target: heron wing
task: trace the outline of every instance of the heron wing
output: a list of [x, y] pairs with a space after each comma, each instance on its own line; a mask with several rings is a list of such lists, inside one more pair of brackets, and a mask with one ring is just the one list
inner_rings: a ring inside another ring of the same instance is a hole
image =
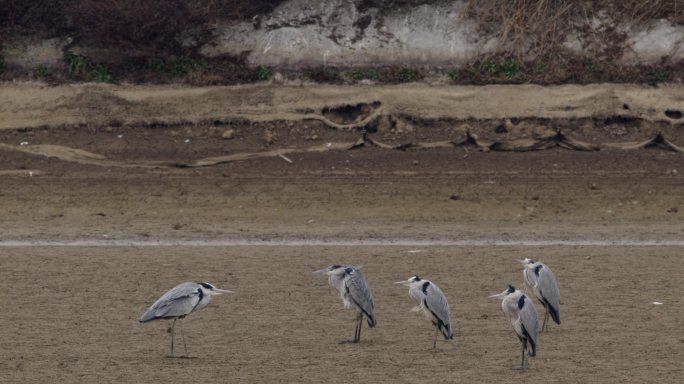
[[436, 284], [432, 283], [427, 287], [427, 292], [424, 302], [427, 308], [438, 320], [440, 324], [437, 324], [444, 335], [447, 339], [452, 338], [452, 331], [450, 318], [451, 314], [449, 305], [444, 294]]
[[167, 292], [152, 305], [142, 316], [140, 321], [145, 322], [160, 318], [169, 318], [181, 316], [189, 314], [197, 305], [201, 299], [202, 294], [197, 283], [187, 282], [178, 285]]
[[528, 267], [529, 266], [524, 266], [523, 273], [524, 281], [526, 289], [529, 295], [530, 294], [534, 293], [534, 288], [536, 285], [537, 281], [537, 277], [535, 274], [533, 269]]
[[373, 295], [367, 282], [362, 273], [358, 268], [350, 267], [344, 278], [345, 286], [350, 299], [357, 308], [366, 315], [372, 327], [375, 323]]
[[537, 285], [537, 289], [542, 297], [542, 301], [548, 306], [550, 306], [549, 311], [556, 323], [560, 324], [560, 293], [558, 284], [555, 275], [546, 265], [539, 271], [539, 276]]
[[528, 298], [524, 301], [522, 308], [518, 308], [518, 312], [519, 318], [527, 337], [529, 337], [529, 341], [531, 349], [530, 352], [530, 356], [534, 356], [536, 352], [538, 325], [538, 319], [536, 307], [534, 305], [533, 301]]

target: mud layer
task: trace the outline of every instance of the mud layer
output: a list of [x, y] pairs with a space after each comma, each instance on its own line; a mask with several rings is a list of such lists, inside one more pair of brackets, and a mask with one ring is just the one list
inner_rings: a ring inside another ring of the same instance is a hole
[[[0, 283], [4, 310], [0, 364], [4, 382], [119, 382], [222, 381], [229, 377], [232, 382], [466, 382], [548, 382], [639, 383], [676, 382], [682, 374], [682, 302], [677, 288], [681, 279], [680, 248], [557, 247], [429, 248], [383, 247], [310, 247], [150, 248], [120, 247], [112, 248], [6, 248], [0, 257], [4, 277]], [[510, 369], [519, 363], [519, 343], [502, 314], [499, 302], [486, 296], [502, 291], [508, 283], [521, 284], [522, 276], [518, 259], [528, 257], [542, 259], [554, 268], [562, 289], [562, 324], [541, 335], [537, 354], [526, 373]], [[183, 321], [191, 359], [168, 359], [169, 345], [168, 322], [138, 324], [139, 315], [165, 290], [185, 280], [208, 281], [238, 293], [216, 298], [207, 308]], [[343, 309], [337, 294], [328, 286], [324, 277], [309, 273], [333, 262], [361, 264], [374, 291], [379, 325], [371, 330], [364, 326], [360, 345], [338, 345], [352, 335], [354, 313]], [[454, 341], [438, 341], [438, 352], [431, 352], [433, 331], [420, 314], [410, 312], [412, 305], [405, 288], [391, 283], [417, 273], [440, 284], [453, 307]]]
[[[628, 151], [609, 147], [581, 151], [558, 145], [522, 153], [482, 147], [477, 141], [505, 143], [539, 137], [549, 130], [585, 141], [636, 142], [657, 131], [681, 146], [681, 124], [673, 110], [683, 110], [678, 91], [664, 99], [635, 98], [626, 110], [610, 91], [608, 114], [592, 109], [602, 98], [587, 99], [573, 118], [570, 110], [551, 111], [531, 95], [522, 118], [505, 104], [483, 104], [480, 118], [468, 117], [448, 103], [439, 104], [442, 115], [433, 115], [422, 97], [396, 91], [381, 99], [354, 89], [356, 99], [328, 90], [329, 96], [346, 103], [329, 103], [316, 91], [300, 102], [290, 120], [278, 111], [288, 105], [247, 98], [250, 117], [239, 117], [220, 91], [229, 119], [207, 124], [199, 106], [213, 107], [198, 90], [180, 89], [148, 100], [132, 89], [125, 104], [82, 96], [75, 105], [60, 87], [44, 89], [28, 86], [16, 94], [37, 103], [2, 104], [0, 142], [0, 242], [79, 241], [199, 242], [230, 239], [252, 243], [300, 242], [303, 246], [167, 247], [0, 247], [1, 362], [2, 382], [144, 382], [173, 381], [300, 382], [512, 382], [676, 382], [682, 373], [682, 307], [679, 292], [682, 247], [551, 246], [547, 244], [605, 244], [614, 241], [679, 244], [684, 232], [684, 156], [663, 141]], [[496, 302], [486, 297], [522, 280], [517, 258], [536, 257], [552, 265], [561, 283], [563, 324], [542, 337], [538, 355], [528, 373], [509, 370], [518, 363], [519, 345]], [[187, 339], [193, 360], [165, 359], [169, 342], [165, 323], [138, 325], [140, 313], [167, 289], [184, 280], [205, 280], [236, 291], [186, 320]], [[361, 345], [337, 345], [353, 333], [353, 313], [345, 312], [325, 281], [308, 273], [333, 262], [362, 264], [376, 294], [379, 326], [364, 333]], [[454, 309], [455, 341], [439, 343], [439, 353], [430, 352], [432, 329], [412, 308], [404, 289], [390, 284], [414, 274], [430, 277], [445, 290]], [[427, 247], [432, 240], [506, 243], [532, 241], [536, 246]], [[415, 114], [383, 113], [397, 99]], [[147, 124], [157, 107], [170, 118], [163, 124]], [[380, 246], [382, 241], [415, 240], [415, 246]], [[507, 94], [483, 88], [471, 97], [496, 97]], [[365, 246], [324, 246], [324, 241], [360, 242]], [[127, 108], [128, 103], [149, 108], [149, 116]], [[467, 123], [471, 139], [456, 145]], [[426, 147], [414, 143], [453, 143]], [[614, 117], [618, 107], [628, 115]]]

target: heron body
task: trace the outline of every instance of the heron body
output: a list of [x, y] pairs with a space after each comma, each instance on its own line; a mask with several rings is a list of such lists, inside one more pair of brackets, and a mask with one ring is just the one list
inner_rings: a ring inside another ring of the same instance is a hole
[[541, 330], [546, 330], [549, 314], [554, 322], [560, 325], [560, 290], [555, 276], [551, 269], [543, 263], [526, 258], [520, 262], [524, 265], [523, 274], [526, 290], [533, 293], [545, 309], [545, 314], [543, 324]]
[[363, 318], [365, 317], [368, 325], [371, 329], [376, 326], [377, 322], [374, 312], [374, 305], [372, 293], [368, 284], [360, 269], [353, 266], [334, 265], [316, 272], [324, 273], [328, 275], [329, 284], [339, 292], [341, 298], [345, 308], [352, 308], [356, 310], [358, 314], [356, 321], [356, 328], [354, 338], [349, 342], [358, 343], [360, 339]]
[[[188, 315], [204, 308], [210, 303], [212, 296], [224, 293], [231, 293], [231, 291], [219, 289], [208, 283], [202, 282], [186, 282], [178, 285], [173, 288], [160, 297], [140, 318], [140, 322], [143, 323], [161, 319], [174, 319], [171, 329], [172, 336], [171, 345], [171, 357], [175, 356], [174, 346], [175, 330], [175, 324], [177, 319], [182, 319]], [[186, 356], [187, 354], [187, 348], [185, 342], [184, 335], [181, 322], [181, 337], [182, 335]]]
[[449, 340], [453, 339], [453, 335], [451, 323], [451, 311], [445, 295], [436, 284], [428, 280], [422, 279], [418, 276], [414, 276], [405, 281], [397, 282], [397, 284], [403, 284], [409, 286], [409, 295], [417, 304], [412, 311], [422, 312], [425, 316], [436, 328], [433, 344], [433, 349], [436, 349], [437, 334], [441, 332], [445, 340]]
[[510, 322], [522, 345], [522, 355], [521, 368], [527, 367], [526, 350], [528, 356], [533, 357], [536, 355], [538, 323], [537, 311], [532, 301], [521, 291], [516, 289], [510, 285], [509, 288], [500, 294], [489, 296], [502, 299], [502, 309], [506, 317]]

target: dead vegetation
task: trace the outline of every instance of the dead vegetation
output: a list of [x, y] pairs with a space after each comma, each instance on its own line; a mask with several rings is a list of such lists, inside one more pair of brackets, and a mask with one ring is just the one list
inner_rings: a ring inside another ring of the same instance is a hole
[[[41, 37], [69, 36], [74, 46], [87, 46], [100, 53], [97, 59], [65, 51], [65, 72], [37, 70], [32, 73], [3, 73], [4, 65], [0, 56], [0, 76], [4, 79], [28, 77], [53, 82], [73, 81], [183, 82], [199, 85], [224, 84], [270, 80], [273, 74], [271, 68], [250, 68], [242, 57], [201, 58], [195, 50], [209, 40], [218, 20], [250, 20], [257, 15], [267, 14], [285, 0], [73, 0], [0, 0], [0, 39], [10, 35], [35, 35]], [[384, 83], [412, 82], [438, 74], [457, 84], [514, 83], [530, 82], [542, 84], [604, 82], [639, 82], [654, 83], [680, 80], [684, 75], [681, 63], [664, 63], [648, 66], [620, 66], [615, 59], [621, 55], [626, 34], [624, 26], [644, 23], [663, 18], [677, 24], [684, 24], [684, 0], [509, 0], [466, 0], [463, 15], [477, 21], [485, 33], [498, 37], [499, 43], [494, 53], [475, 58], [462, 68], [431, 69], [402, 67], [370, 68], [311, 68], [286, 76], [324, 83], [353, 83], [361, 81]], [[412, 7], [441, 0], [358, 0], [356, 9]], [[590, 58], [579, 58], [565, 46], [571, 33], [576, 35], [578, 42]], [[603, 42], [591, 44], [587, 40]], [[583, 41], [582, 36], [593, 37]]]

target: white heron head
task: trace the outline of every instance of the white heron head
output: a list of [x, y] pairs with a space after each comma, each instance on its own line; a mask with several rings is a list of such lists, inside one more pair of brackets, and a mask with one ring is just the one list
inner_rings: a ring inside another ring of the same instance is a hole
[[527, 267], [527, 266], [531, 266], [536, 263], [535, 260], [528, 258], [526, 258], [522, 260], [519, 260], [520, 263]]
[[225, 293], [234, 293], [233, 291], [225, 290], [217, 288], [213, 285], [209, 283], [203, 282], [198, 282], [198, 283], [201, 287], [202, 291], [206, 294], [211, 295], [219, 295]]
[[517, 290], [511, 285], [509, 285], [508, 288], [501, 293], [489, 296], [491, 298], [497, 298], [501, 300], [502, 300], [507, 296], [515, 292]]
[[338, 264], [334, 264], [320, 270], [315, 271], [312, 273], [322, 273], [327, 275], [331, 275], [343, 272], [346, 268], [346, 266], [343, 266]]
[[415, 275], [406, 280], [395, 282], [395, 284], [400, 284], [404, 285], [409, 286], [413, 283], [419, 282], [423, 282], [423, 278], [422, 280], [418, 275]]

